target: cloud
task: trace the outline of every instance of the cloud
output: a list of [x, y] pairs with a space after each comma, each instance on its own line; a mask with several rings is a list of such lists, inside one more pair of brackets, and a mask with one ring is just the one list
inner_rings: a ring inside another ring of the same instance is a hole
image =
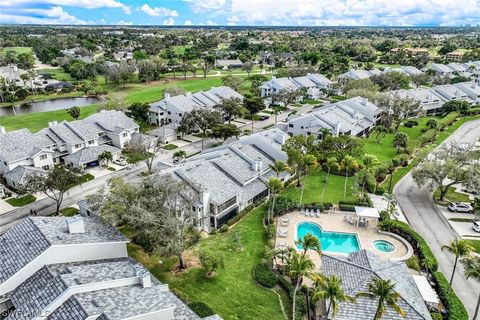
[[193, 25], [193, 24], [191, 20], [185, 20], [184, 23], [184, 25], [189, 26]]
[[13, 13], [9, 14], [0, 13], [0, 20], [5, 23], [28, 24], [69, 24], [78, 25], [93, 24], [93, 21], [87, 21], [79, 19], [72, 15], [66, 12], [61, 6], [55, 6], [48, 9], [21, 9], [17, 10]]
[[145, 3], [141, 7], [137, 8], [137, 10], [142, 11], [147, 14], [151, 16], [155, 16], [156, 17], [161, 16], [174, 17], [178, 17], [178, 13], [176, 10], [172, 10], [164, 7], [155, 7], [153, 8], [149, 6], [149, 5]]
[[185, 2], [189, 3], [191, 8], [194, 13], [201, 13], [205, 12], [218, 10], [223, 9], [226, 4], [226, 0], [185, 0]]
[[126, 26], [133, 25], [133, 22], [131, 21], [127, 21], [121, 20], [117, 22], [116, 25], [122, 25]]
[[15, 9], [24, 8], [34, 8], [39, 5], [41, 6], [50, 5], [55, 6], [74, 7], [90, 9], [109, 8], [121, 8], [125, 14], [131, 14], [131, 8], [127, 5], [119, 1], [115, 0], [2, 0], [0, 3], [0, 7], [3, 7]]
[[206, 25], [209, 26], [215, 26], [219, 24], [217, 23], [216, 22], [211, 20], [207, 20]]
[[170, 26], [175, 24], [175, 20], [171, 17], [169, 18], [165, 20], [164, 19], [163, 25]]

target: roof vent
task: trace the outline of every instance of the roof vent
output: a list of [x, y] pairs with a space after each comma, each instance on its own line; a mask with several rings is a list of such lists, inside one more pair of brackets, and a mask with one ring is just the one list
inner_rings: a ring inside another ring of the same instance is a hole
[[68, 228], [70, 234], [82, 233], [86, 233], [85, 232], [84, 218], [80, 215], [76, 215], [74, 216], [66, 219], [67, 224]]
[[286, 135], [282, 132], [275, 132], [275, 141], [280, 144], [283, 145], [285, 144], [286, 140]]
[[256, 172], [261, 172], [263, 169], [263, 162], [261, 158], [256, 158], [258, 159], [253, 160], [252, 169]]
[[5, 134], [6, 132], [6, 130], [4, 126], [0, 126], [0, 134]]

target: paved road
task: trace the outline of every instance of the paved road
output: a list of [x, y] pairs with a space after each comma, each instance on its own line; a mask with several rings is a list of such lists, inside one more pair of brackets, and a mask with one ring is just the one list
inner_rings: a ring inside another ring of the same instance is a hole
[[[108, 180], [114, 177], [122, 177], [127, 180], [131, 180], [137, 178], [139, 173], [146, 170], [146, 163], [140, 162], [133, 169], [114, 172], [87, 182], [81, 185], [71, 189], [66, 193], [62, 204], [62, 208], [73, 205], [87, 196], [95, 193], [100, 188], [108, 183]], [[30, 214], [30, 209], [36, 210], [39, 215], [48, 215], [55, 211], [55, 202], [49, 198], [44, 198], [23, 207], [15, 209], [6, 213], [0, 214], [0, 234], [5, 232], [23, 218]], [[196, 141], [180, 148], [190, 154], [196, 153], [201, 150], [201, 141]], [[258, 121], [254, 122], [254, 131], [260, 131], [267, 126], [274, 125], [274, 115], [268, 119], [263, 121]], [[158, 163], [159, 161], [171, 163], [173, 151], [166, 151], [157, 157], [155, 162]], [[276, 117], [278, 122], [284, 121], [291, 111], [284, 111]], [[307, 111], [311, 110], [312, 106], [306, 106], [295, 108], [298, 114], [302, 114]], [[211, 139], [206, 139], [205, 144], [205, 148], [211, 146], [215, 141]], [[246, 124], [239, 127], [241, 129], [251, 129], [251, 124]]]
[[[433, 251], [439, 262], [439, 268], [449, 279], [454, 262], [454, 257], [447, 253], [441, 250], [441, 246], [448, 243], [457, 237], [456, 233], [451, 229], [448, 223], [433, 204], [431, 200], [431, 192], [423, 188], [419, 188], [413, 180], [411, 173], [409, 173], [397, 184], [394, 190], [395, 195], [400, 206], [413, 228], [423, 236]], [[454, 281], [453, 288], [466, 307], [470, 315], [473, 316], [478, 296], [480, 292], [480, 285], [472, 280], [468, 280], [464, 277], [463, 270], [460, 265], [457, 271]], [[472, 143], [476, 142], [480, 136], [480, 120], [476, 120], [464, 124], [449, 137], [444, 143], [449, 143], [454, 141], [458, 141]]]

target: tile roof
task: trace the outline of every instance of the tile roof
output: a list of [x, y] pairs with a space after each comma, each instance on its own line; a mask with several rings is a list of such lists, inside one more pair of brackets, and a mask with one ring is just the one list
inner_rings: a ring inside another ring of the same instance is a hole
[[82, 165], [90, 162], [97, 161], [100, 154], [104, 152], [109, 152], [113, 154], [117, 154], [121, 152], [121, 149], [108, 145], [101, 145], [99, 146], [87, 147], [80, 150], [74, 153], [67, 155], [64, 159], [64, 161], [72, 164], [76, 166]]
[[[414, 281], [405, 264], [401, 262], [392, 262], [384, 260], [366, 250], [362, 250], [343, 258], [326, 255], [322, 255], [322, 265], [321, 270], [324, 275], [336, 275], [342, 279], [344, 289], [348, 295], [354, 296], [358, 293], [367, 291], [369, 283], [376, 277], [391, 280], [395, 285], [395, 290], [402, 296], [398, 303], [400, 306], [408, 315], [404, 318], [393, 310], [387, 307], [387, 311], [382, 319], [391, 320], [403, 319], [420, 320], [431, 320], [431, 317], [419, 291], [416, 286]], [[361, 297], [353, 303], [341, 303], [340, 312], [335, 318], [345, 320], [349, 319], [364, 320], [370, 320], [376, 312], [377, 302], [375, 298]]]

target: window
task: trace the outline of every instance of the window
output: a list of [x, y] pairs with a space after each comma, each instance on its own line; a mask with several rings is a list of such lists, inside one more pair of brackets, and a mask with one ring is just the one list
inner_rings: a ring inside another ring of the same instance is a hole
[[99, 132], [98, 135], [100, 137], [105, 135], [105, 133], [103, 132]]
[[40, 157], [40, 160], [44, 160], [47, 159], [47, 155], [45, 154], [41, 154], [43, 155], [40, 155], [39, 159]]
[[88, 141], [89, 146], [90, 145], [94, 143], [94, 140], [89, 140], [91, 141]]
[[293, 124], [289, 124], [289, 127], [292, 128], [295, 126]]
[[80, 148], [81, 146], [81, 144], [77, 144], [76, 143], [75, 148]]
[[127, 137], [128, 134], [125, 132], [121, 135], [124, 137]]

